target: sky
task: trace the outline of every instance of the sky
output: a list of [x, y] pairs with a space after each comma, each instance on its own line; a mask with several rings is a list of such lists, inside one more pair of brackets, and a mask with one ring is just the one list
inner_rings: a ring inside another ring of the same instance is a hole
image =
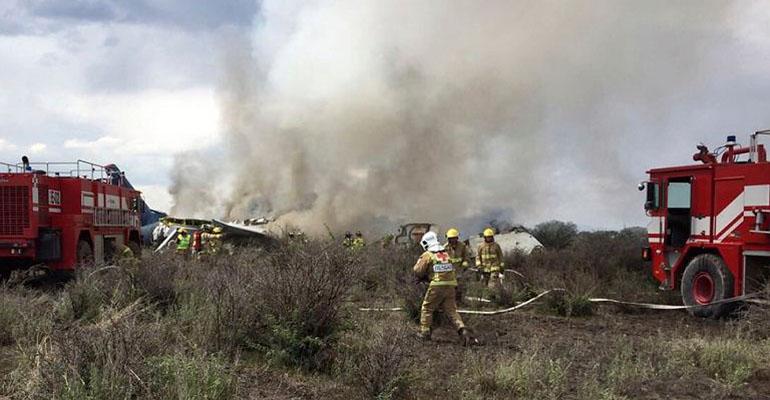
[[[17, 162], [23, 153], [35, 161], [91, 160], [98, 163], [118, 163], [155, 209], [171, 210], [174, 200], [169, 191], [175, 174], [185, 173], [178, 157], [222, 158], [230, 145], [232, 123], [223, 120], [231, 110], [233, 48], [244, 48], [244, 41], [257, 45], [292, 37], [272, 37], [271, 33], [286, 35], [309, 18], [275, 17], [276, 12], [324, 18], [324, 12], [307, 12], [307, 3], [321, 11], [324, 1], [286, 2], [287, 7], [277, 7], [274, 2], [238, 1], [164, 0], [162, 1], [73, 0], [73, 1], [30, 0], [30, 1], [0, 0], [0, 161]], [[744, 143], [749, 133], [770, 127], [770, 2], [732, 1], [717, 16], [702, 13], [705, 4], [724, 5], [726, 2], [679, 2], [669, 16], [667, 2], [653, 2], [649, 23], [630, 23], [622, 18], [634, 19], [635, 1], [608, 2], [624, 12], [595, 12], [587, 1], [568, 2], [571, 6], [584, 5], [583, 18], [603, 20], [611, 29], [601, 31], [617, 46], [601, 56], [612, 58], [609, 64], [615, 70], [640, 72], [627, 64], [642, 63], [650, 72], [613, 77], [617, 84], [599, 89], [602, 106], [585, 110], [573, 104], [583, 98], [568, 89], [583, 90], [584, 85], [554, 85], [553, 102], [538, 99], [538, 111], [548, 123], [537, 126], [543, 140], [532, 143], [533, 146], [548, 146], [548, 162], [538, 167], [549, 172], [530, 178], [528, 184], [550, 188], [525, 202], [547, 202], [547, 207], [510, 206], [528, 211], [513, 214], [517, 222], [531, 225], [549, 219], [571, 220], [586, 228], [617, 228], [645, 224], [642, 195], [635, 191], [647, 168], [688, 163], [700, 141], [714, 147], [722, 143], [727, 134], [736, 134]], [[654, 33], [657, 23], [668, 36], [655, 37], [655, 40], [676, 41], [680, 25], [683, 38], [705, 31], [679, 59], [677, 53], [655, 52], [656, 42], [639, 41], [638, 37]], [[580, 66], [550, 63], [546, 50], [538, 55], [548, 67], [591, 71], [590, 62], [578, 58], [561, 57], [559, 61], [580, 60]], [[528, 151], [522, 147], [501, 146], [506, 152], [493, 157], [518, 157]], [[516, 181], [528, 181], [529, 173], [525, 167], [506, 172]], [[217, 180], [217, 162], [204, 162], [207, 178]], [[564, 96], [576, 96], [567, 109], [559, 99]], [[291, 68], [303, 58], [281, 58]], [[571, 37], [549, 39], [571, 44]], [[636, 45], [623, 49], [624, 38]], [[273, 3], [271, 14], [265, 12], [265, 4]], [[425, 7], [420, 11], [430, 18], [431, 10]], [[663, 71], [655, 87], [658, 66]], [[580, 52], [580, 46], [571, 46], [569, 51]], [[559, 155], [579, 152], [579, 157]], [[466, 138], [474, 146], [472, 133]], [[537, 43], [538, 35], [527, 39]], [[701, 18], [696, 25], [688, 20]], [[709, 18], [720, 18], [709, 25]]]

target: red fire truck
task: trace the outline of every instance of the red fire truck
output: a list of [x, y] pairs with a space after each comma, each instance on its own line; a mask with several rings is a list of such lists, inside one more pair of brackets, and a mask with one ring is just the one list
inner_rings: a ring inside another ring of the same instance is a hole
[[729, 136], [726, 144], [711, 153], [704, 145], [697, 146], [699, 151], [692, 158], [701, 164], [648, 170], [649, 180], [640, 184], [640, 190], [646, 190], [645, 209], [651, 220], [648, 226], [649, 247], [644, 249], [644, 259], [651, 261], [652, 274], [663, 289], [680, 290], [684, 304], [692, 306], [691, 313], [703, 317], [719, 317], [730, 311], [733, 304], [719, 301], [755, 292], [764, 283], [770, 263], [770, 169], [764, 145], [758, 144], [759, 136], [770, 134], [770, 130], [751, 134], [749, 147], [737, 144], [735, 136]]
[[125, 178], [118, 170], [79, 160], [73, 163], [0, 164], [0, 273], [7, 275], [14, 269], [25, 268], [35, 265], [46, 265], [51, 271], [65, 272], [74, 270], [78, 264], [107, 262], [125, 243], [137, 254], [140, 250], [140, 193], [121, 184]]

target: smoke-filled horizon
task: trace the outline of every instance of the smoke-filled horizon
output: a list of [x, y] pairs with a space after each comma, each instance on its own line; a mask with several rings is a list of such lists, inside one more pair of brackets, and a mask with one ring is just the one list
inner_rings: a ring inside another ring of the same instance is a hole
[[[252, 37], [231, 39], [227, 45], [220, 90], [225, 147], [224, 156], [209, 162], [226, 176], [215, 186], [198, 159], [189, 166], [191, 157], [178, 157], [176, 171], [202, 171], [195, 175], [175, 173], [173, 189], [176, 213], [218, 215], [229, 218], [268, 216], [312, 232], [349, 229], [391, 230], [393, 224], [405, 221], [428, 221], [475, 231], [493, 218], [528, 223], [578, 214], [578, 224], [600, 226], [642, 223], [641, 201], [634, 187], [649, 166], [635, 149], [662, 138], [660, 133], [671, 118], [671, 107], [688, 104], [702, 91], [709, 75], [725, 67], [725, 56], [738, 52], [733, 33], [734, 10], [729, 2], [519, 1], [453, 1], [449, 2], [369, 1], [267, 1], [263, 2]], [[685, 161], [694, 144], [684, 142], [680, 150]]]

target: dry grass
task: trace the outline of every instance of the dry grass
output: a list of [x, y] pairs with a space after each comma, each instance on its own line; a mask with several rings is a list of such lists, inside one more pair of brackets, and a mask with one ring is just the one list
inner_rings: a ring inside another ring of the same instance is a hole
[[[435, 342], [421, 343], [412, 336], [425, 288], [412, 280], [411, 268], [418, 254], [413, 250], [372, 246], [355, 253], [336, 244], [319, 241], [289, 241], [269, 250], [243, 249], [230, 256], [186, 263], [170, 255], [149, 255], [139, 263], [106, 269], [85, 269], [62, 289], [46, 290], [0, 286], [0, 348], [5, 356], [0, 394], [14, 399], [309, 398], [345, 398], [411, 399], [441, 396], [450, 399], [512, 398], [535, 399], [617, 399], [674, 397], [689, 398], [762, 398], [755, 386], [770, 358], [767, 309], [753, 308], [737, 321], [702, 326], [691, 320], [681, 328], [662, 324], [642, 334], [606, 323], [618, 320], [644, 321], [645, 315], [613, 314], [614, 308], [598, 309], [585, 300], [592, 295], [662, 302], [639, 259], [639, 230], [618, 232], [580, 233], [561, 249], [548, 249], [531, 255], [511, 254], [507, 263], [525, 276], [514, 280], [512, 274], [499, 289], [489, 290], [469, 281], [468, 293], [492, 299], [494, 304], [472, 303], [468, 307], [508, 307], [552, 287], [566, 288], [564, 295], [551, 297], [539, 308], [503, 317], [469, 318], [465, 320], [489, 345], [463, 350], [452, 328], [437, 326]], [[406, 314], [361, 314], [355, 308], [364, 305], [404, 305]], [[255, 385], [252, 377], [272, 377]]]

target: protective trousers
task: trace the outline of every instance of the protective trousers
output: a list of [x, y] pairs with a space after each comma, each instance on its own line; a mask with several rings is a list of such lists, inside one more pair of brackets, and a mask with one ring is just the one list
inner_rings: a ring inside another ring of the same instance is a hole
[[432, 286], [428, 288], [421, 308], [420, 329], [422, 333], [429, 333], [431, 329], [433, 317], [433, 313], [438, 310], [443, 310], [458, 330], [465, 327], [465, 326], [457, 310], [455, 298], [455, 286]]

